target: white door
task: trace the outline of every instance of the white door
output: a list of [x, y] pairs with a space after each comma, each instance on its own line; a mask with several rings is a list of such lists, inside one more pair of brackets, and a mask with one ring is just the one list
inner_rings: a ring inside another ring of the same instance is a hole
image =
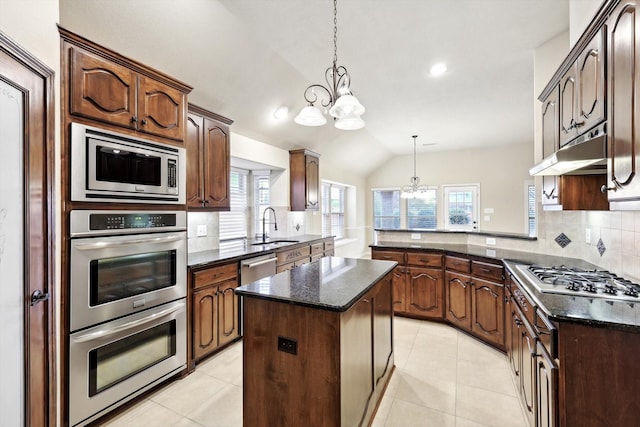
[[444, 208], [444, 227], [448, 230], [459, 230], [472, 231], [478, 229], [478, 212], [479, 184], [461, 186], [457, 185], [443, 186]]
[[6, 351], [0, 351], [0, 378], [4, 386], [0, 387], [0, 410], [1, 418], [0, 425], [17, 426], [25, 425], [24, 415], [25, 373], [24, 338], [24, 308], [23, 227], [23, 149], [24, 112], [23, 93], [0, 79], [0, 169], [1, 173], [0, 186], [0, 284], [0, 325], [3, 325], [2, 347]]

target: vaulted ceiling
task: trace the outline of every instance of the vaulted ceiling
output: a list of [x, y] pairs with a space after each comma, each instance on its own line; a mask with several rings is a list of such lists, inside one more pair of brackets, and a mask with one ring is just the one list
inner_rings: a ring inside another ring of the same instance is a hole
[[[533, 135], [533, 60], [536, 47], [569, 28], [569, 0], [338, 0], [338, 64], [346, 66], [351, 76], [353, 92], [367, 109], [363, 117], [367, 127], [354, 131], [339, 131], [329, 124], [322, 127], [301, 127], [292, 119], [305, 104], [303, 90], [312, 83], [324, 83], [324, 72], [333, 60], [333, 1], [325, 0], [60, 0], [60, 25], [90, 39], [158, 69], [195, 87], [189, 101], [235, 120], [232, 131], [286, 149], [305, 147], [321, 152], [326, 150], [342, 153], [332, 159], [365, 176], [392, 156], [412, 153], [412, 134], [418, 134], [418, 151], [456, 150], [471, 147], [531, 142]], [[429, 68], [436, 62], [447, 62], [449, 71], [439, 79], [429, 76]], [[285, 120], [277, 121], [272, 114], [278, 106], [287, 106], [291, 112]]]

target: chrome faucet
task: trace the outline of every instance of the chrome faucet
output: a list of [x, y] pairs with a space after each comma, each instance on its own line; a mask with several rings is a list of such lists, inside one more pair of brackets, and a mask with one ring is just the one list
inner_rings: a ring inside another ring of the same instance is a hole
[[273, 221], [274, 226], [274, 230], [277, 231], [278, 230], [277, 223], [276, 213], [274, 209], [272, 207], [268, 207], [263, 211], [262, 220], [262, 227], [263, 231], [262, 236], [262, 243], [266, 243], [266, 234], [267, 236], [265, 225], [270, 223], [265, 223], [267, 211], [270, 210], [273, 212], [274, 222]]

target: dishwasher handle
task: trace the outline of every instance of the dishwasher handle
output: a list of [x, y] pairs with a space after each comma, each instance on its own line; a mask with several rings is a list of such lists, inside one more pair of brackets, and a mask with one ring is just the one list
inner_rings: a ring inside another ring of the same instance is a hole
[[253, 268], [270, 263], [275, 263], [277, 259], [274, 257], [268, 259], [255, 262], [245, 261], [247, 262], [242, 262], [242, 267], [247, 268]]

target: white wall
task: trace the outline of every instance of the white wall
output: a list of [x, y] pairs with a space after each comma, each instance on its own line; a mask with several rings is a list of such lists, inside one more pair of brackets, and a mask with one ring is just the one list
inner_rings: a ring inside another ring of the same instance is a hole
[[570, 22], [570, 46], [573, 47], [595, 15], [603, 3], [603, 0], [570, 0], [569, 4]]
[[[417, 174], [421, 179], [421, 184], [438, 186], [438, 199], [442, 204], [442, 185], [480, 183], [480, 216], [479, 229], [483, 231], [496, 231], [518, 233], [525, 233], [525, 200], [524, 183], [531, 180], [527, 170], [533, 165], [533, 142], [527, 143], [488, 147], [456, 151], [421, 153], [417, 154]], [[413, 155], [393, 157], [382, 167], [373, 172], [367, 179], [367, 222], [371, 227], [373, 214], [371, 189], [397, 187], [408, 184], [413, 171]], [[491, 221], [484, 221], [484, 208], [494, 208], [494, 213], [489, 215]], [[442, 213], [438, 209], [438, 229], [443, 227]]]

